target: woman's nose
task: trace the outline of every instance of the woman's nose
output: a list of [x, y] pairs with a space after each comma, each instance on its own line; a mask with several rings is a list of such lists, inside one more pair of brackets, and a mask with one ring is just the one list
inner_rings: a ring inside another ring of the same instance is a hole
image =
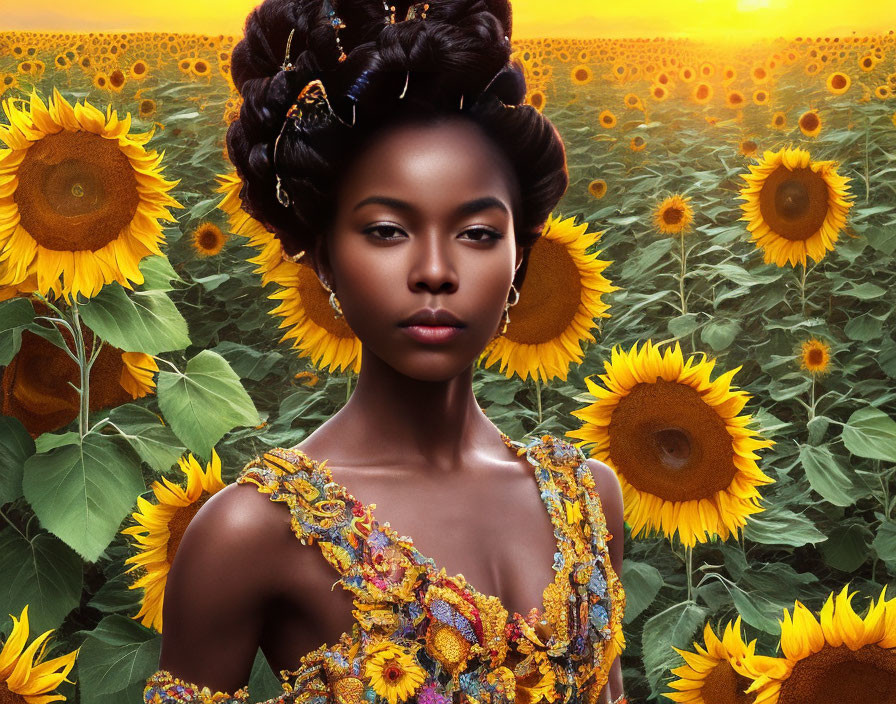
[[420, 236], [415, 239], [409, 276], [409, 284], [412, 290], [427, 289], [433, 292], [440, 292], [444, 290], [450, 292], [456, 289], [458, 284], [458, 275], [455, 261], [451, 252], [451, 240], [443, 234]]

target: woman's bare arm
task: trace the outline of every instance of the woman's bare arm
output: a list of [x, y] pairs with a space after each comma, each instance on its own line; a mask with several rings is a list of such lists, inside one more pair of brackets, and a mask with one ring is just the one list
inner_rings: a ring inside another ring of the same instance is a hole
[[232, 484], [211, 497], [192, 519], [180, 542], [167, 580], [164, 599], [162, 645], [159, 668], [187, 682], [232, 694], [247, 684], [264, 627], [266, 580], [275, 566], [269, 537], [282, 527], [282, 518], [270, 511], [270, 500], [250, 487]]
[[[622, 490], [615, 472], [607, 465], [594, 459], [587, 459], [595, 481], [595, 488], [599, 495], [609, 532], [613, 537], [609, 542], [610, 561], [614, 571], [621, 579], [624, 545], [624, 511]], [[620, 658], [616, 657], [609, 672], [609, 679], [600, 696], [599, 704], [609, 704], [624, 693], [624, 689]]]

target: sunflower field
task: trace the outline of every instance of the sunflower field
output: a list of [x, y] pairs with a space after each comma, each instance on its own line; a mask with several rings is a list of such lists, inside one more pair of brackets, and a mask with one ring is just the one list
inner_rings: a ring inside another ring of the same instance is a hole
[[[513, 439], [554, 432], [614, 469], [624, 490], [626, 529], [623, 672], [629, 701], [710, 704], [896, 703], [896, 48], [894, 30], [879, 34], [780, 38], [741, 46], [681, 39], [524, 40], [513, 43], [529, 84], [528, 103], [551, 118], [566, 142], [571, 185], [535, 247], [507, 331], [479, 359], [473, 386], [487, 416]], [[360, 367], [361, 345], [344, 319], [335, 319], [313, 270], [284, 256], [278, 241], [239, 207], [240, 180], [228, 159], [223, 139], [241, 104], [230, 75], [230, 53], [239, 37], [174, 34], [4, 32], [0, 37], [0, 352], [3, 408], [0, 426], [0, 702], [136, 703], [159, 662], [165, 580], [181, 537], [201, 505], [266, 448], [296, 445], [346, 403]], [[259, 650], [249, 684], [252, 702], [278, 696], [281, 684]]]

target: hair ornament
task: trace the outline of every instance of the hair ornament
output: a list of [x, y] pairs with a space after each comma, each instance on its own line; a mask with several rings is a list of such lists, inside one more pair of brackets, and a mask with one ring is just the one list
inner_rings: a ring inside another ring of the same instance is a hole
[[280, 176], [276, 168], [276, 159], [279, 142], [287, 126], [291, 123], [298, 127], [304, 124], [314, 124], [323, 120], [330, 114], [347, 126], [354, 126], [345, 122], [332, 108], [329, 102], [324, 85], [320, 79], [313, 79], [306, 84], [299, 94], [294, 104], [288, 109], [284, 123], [274, 143], [273, 160], [273, 166], [276, 176], [276, 197], [283, 207], [288, 207], [290, 203], [289, 196], [283, 188]]
[[336, 15], [336, 11], [329, 0], [323, 0], [323, 8], [329, 23], [334, 29], [336, 45], [340, 52], [338, 59], [339, 62], [344, 62], [347, 58], [339, 37], [339, 30], [344, 29], [346, 25], [343, 20]]

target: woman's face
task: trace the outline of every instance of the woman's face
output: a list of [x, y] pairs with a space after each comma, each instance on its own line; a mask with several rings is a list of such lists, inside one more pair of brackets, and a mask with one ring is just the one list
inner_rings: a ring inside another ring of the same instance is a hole
[[[503, 168], [503, 156], [477, 127], [462, 118], [439, 124], [397, 126], [380, 135], [355, 161], [341, 185], [333, 230], [327, 240], [328, 269], [325, 278], [336, 293], [347, 322], [364, 345], [364, 355], [374, 354], [401, 374], [421, 380], [445, 380], [455, 377], [475, 361], [500, 328], [504, 308], [524, 248], [516, 246], [512, 215], [511, 183]], [[422, 342], [401, 322], [423, 308], [449, 310], [463, 325], [449, 340]]]

